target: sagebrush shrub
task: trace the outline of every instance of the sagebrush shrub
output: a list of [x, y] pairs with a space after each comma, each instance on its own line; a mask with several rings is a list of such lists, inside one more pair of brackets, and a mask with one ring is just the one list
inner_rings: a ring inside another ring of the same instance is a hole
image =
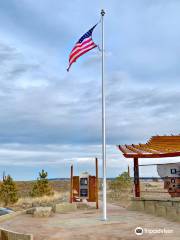
[[127, 189], [131, 187], [132, 186], [132, 182], [130, 177], [127, 172], [123, 172], [122, 174], [117, 177], [111, 182], [109, 187], [111, 188], [109, 189], [116, 190]]

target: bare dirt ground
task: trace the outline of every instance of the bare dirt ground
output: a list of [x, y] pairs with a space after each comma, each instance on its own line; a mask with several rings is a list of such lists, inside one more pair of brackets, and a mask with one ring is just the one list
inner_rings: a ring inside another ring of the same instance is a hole
[[[157, 217], [150, 215], [138, 212], [129, 211], [126, 209], [112, 204], [108, 204], [108, 222], [101, 221], [101, 210], [92, 209], [84, 210], [78, 210], [75, 212], [64, 214], [55, 214], [51, 217], [47, 218], [34, 218], [30, 215], [25, 215], [19, 216], [11, 220], [1, 223], [1, 227], [18, 232], [29, 233], [33, 234], [35, 240], [134, 240], [138, 239], [167, 240], [180, 240], [180, 224], [178, 223], [169, 221], [162, 218]], [[139, 226], [150, 230], [163, 229], [170, 230], [172, 233], [145, 233], [141, 236], [137, 236], [134, 232], [135, 228]]]

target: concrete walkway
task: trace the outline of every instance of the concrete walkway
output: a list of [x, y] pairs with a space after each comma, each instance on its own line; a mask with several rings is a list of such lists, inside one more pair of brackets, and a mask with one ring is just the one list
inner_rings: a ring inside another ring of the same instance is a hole
[[[129, 211], [121, 207], [110, 204], [108, 204], [108, 216], [109, 218], [107, 222], [101, 221], [100, 218], [101, 215], [100, 210], [91, 209], [93, 210], [78, 210], [75, 212], [64, 214], [55, 214], [51, 217], [47, 218], [34, 218], [30, 215], [26, 215], [18, 216], [11, 220], [1, 223], [1, 227], [15, 231], [20, 232], [33, 234], [35, 240], [105, 240], [131, 240], [140, 239], [165, 240], [163, 239], [172, 240], [180, 240], [180, 224], [175, 222], [171, 222], [162, 218], [157, 217], [150, 215], [138, 212]], [[142, 227], [144, 231], [149, 231], [149, 233], [145, 233], [141, 236], [137, 236], [134, 232], [136, 227]], [[169, 233], [152, 233], [152, 231], [169, 231]]]

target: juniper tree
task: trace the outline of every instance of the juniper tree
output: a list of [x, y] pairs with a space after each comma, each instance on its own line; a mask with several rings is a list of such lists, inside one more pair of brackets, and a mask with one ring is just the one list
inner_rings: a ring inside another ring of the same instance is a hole
[[43, 170], [40, 172], [39, 173], [39, 178], [37, 178], [37, 180], [34, 184], [31, 192], [30, 193], [31, 196], [34, 197], [41, 197], [46, 195], [47, 196], [53, 195], [54, 193], [52, 188], [49, 183], [48, 178], [47, 180], [48, 173]]
[[1, 202], [3, 202], [6, 207], [7, 205], [16, 203], [18, 200], [18, 191], [15, 183], [10, 175], [3, 177], [3, 181], [0, 186], [0, 198]]

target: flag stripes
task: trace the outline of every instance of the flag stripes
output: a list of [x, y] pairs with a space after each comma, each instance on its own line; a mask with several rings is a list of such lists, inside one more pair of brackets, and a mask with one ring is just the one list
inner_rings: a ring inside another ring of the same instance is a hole
[[89, 51], [98, 46], [93, 42], [92, 37], [92, 33], [97, 24], [94, 26], [79, 39], [77, 43], [76, 43], [69, 56], [69, 65], [67, 70], [68, 72], [70, 68], [73, 63], [76, 62], [77, 59], [84, 54]]

